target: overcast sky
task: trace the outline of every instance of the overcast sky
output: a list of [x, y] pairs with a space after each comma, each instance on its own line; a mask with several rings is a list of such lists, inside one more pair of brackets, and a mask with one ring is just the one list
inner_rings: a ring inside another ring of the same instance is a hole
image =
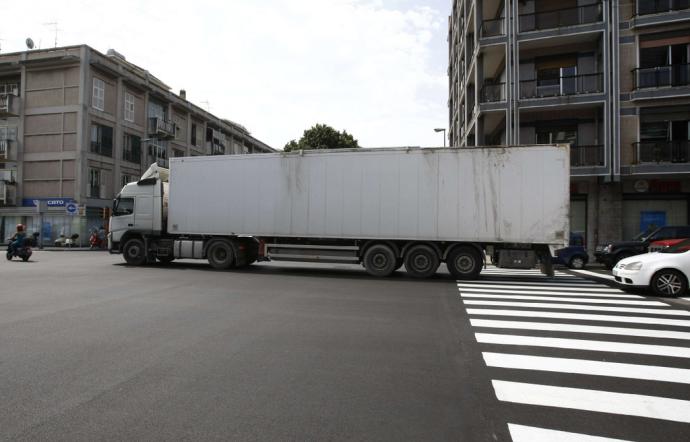
[[443, 144], [442, 134], [434, 133], [433, 128], [447, 126], [447, 19], [452, 0], [296, 0], [154, 1], [126, 0], [103, 2], [80, 0], [35, 0], [31, 2], [11, 2], [3, 5], [0, 32], [0, 50], [4, 53], [25, 50], [25, 38], [31, 37], [40, 48], [54, 47], [55, 35], [49, 22], [58, 22], [58, 46], [87, 44], [102, 52], [112, 48], [126, 56], [127, 60], [148, 70], [175, 90], [186, 89], [188, 99], [220, 116], [243, 124], [259, 139], [278, 149], [316, 123], [324, 123], [353, 134], [363, 146], [438, 146]]

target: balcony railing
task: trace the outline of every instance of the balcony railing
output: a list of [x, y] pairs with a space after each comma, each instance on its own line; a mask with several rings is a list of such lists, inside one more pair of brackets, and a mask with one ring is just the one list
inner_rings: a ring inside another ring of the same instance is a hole
[[637, 0], [637, 15], [647, 15], [682, 10], [690, 8], [690, 0]]
[[6, 159], [8, 158], [9, 148], [9, 141], [7, 140], [0, 140], [0, 159]]
[[103, 156], [112, 157], [112, 144], [106, 144], [101, 142], [91, 141], [91, 147], [90, 151]]
[[570, 151], [570, 167], [587, 167], [604, 166], [604, 145], [578, 145], [576, 146], [571, 146]]
[[633, 70], [634, 82], [635, 89], [639, 89], [659, 87], [664, 87], [685, 86], [690, 85], [690, 64], [678, 64], [646, 68], [637, 68]]
[[602, 2], [568, 8], [545, 11], [523, 14], [519, 14], [519, 28], [520, 32], [549, 29], [593, 23], [598, 22], [602, 20]]
[[490, 84], [485, 84], [482, 88], [480, 92], [480, 103], [497, 102], [506, 101], [505, 90], [505, 84], [503, 81], [502, 83]]
[[645, 163], [690, 163], [690, 140], [675, 140], [673, 141], [644, 141], [633, 143], [634, 149], [634, 164]]
[[149, 130], [148, 137], [154, 137], [158, 139], [171, 139], [175, 137], [176, 131], [175, 123], [158, 117], [149, 117]]
[[481, 31], [481, 37], [493, 37], [503, 35], [505, 34], [505, 28], [504, 24], [505, 22], [504, 18], [500, 18], [496, 19], [484, 20], [482, 24]]
[[603, 73], [595, 73], [593, 74], [585, 74], [570, 76], [564, 76], [552, 79], [532, 80], [524, 80], [520, 82], [520, 98], [535, 98], [559, 96], [594, 93], [599, 93], [603, 91]]
[[0, 117], [4, 118], [7, 117], [14, 117], [19, 116], [18, 105], [17, 99], [18, 97], [12, 94], [0, 94]]

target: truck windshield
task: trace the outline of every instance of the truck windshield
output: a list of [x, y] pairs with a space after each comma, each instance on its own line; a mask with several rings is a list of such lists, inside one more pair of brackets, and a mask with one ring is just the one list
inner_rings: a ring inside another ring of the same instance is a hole
[[690, 239], [686, 239], [678, 243], [668, 247], [660, 251], [660, 253], [682, 253], [687, 252], [690, 248]]
[[132, 198], [118, 198], [114, 200], [113, 211], [113, 216], [117, 216], [128, 215], [133, 213], [134, 199]]

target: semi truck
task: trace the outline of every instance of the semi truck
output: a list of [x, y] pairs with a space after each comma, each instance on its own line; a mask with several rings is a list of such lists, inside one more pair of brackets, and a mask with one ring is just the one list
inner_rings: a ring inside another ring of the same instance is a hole
[[153, 164], [137, 182], [126, 184], [114, 200], [108, 238], [110, 253], [121, 253], [128, 265], [166, 264], [176, 259], [205, 259], [215, 269], [241, 268], [260, 260], [361, 264], [369, 274], [384, 277], [403, 267], [410, 276], [423, 279], [434, 274], [443, 262], [455, 279], [477, 279], [489, 256], [502, 268], [531, 268], [541, 263], [543, 272], [552, 275], [551, 258], [554, 250], [566, 245], [569, 234], [569, 145], [536, 145], [530, 146], [459, 148], [408, 148], [316, 150], [262, 154], [170, 158], [169, 170]]

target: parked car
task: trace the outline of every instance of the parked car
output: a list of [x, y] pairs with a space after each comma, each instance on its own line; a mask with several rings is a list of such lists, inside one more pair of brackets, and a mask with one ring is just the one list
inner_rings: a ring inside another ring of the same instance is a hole
[[636, 255], [647, 253], [650, 242], [669, 239], [690, 238], [690, 226], [664, 226], [651, 231], [642, 232], [635, 237], [630, 241], [613, 242], [602, 246], [598, 246], [595, 251], [595, 257], [596, 261], [603, 264], [607, 269], [611, 269], [621, 260]]
[[569, 246], [555, 251], [555, 256], [553, 259], [553, 263], [567, 266], [574, 269], [582, 269], [587, 265], [589, 258], [588, 254], [584, 246], [584, 237], [580, 234], [571, 234], [569, 244]]
[[665, 249], [687, 239], [688, 238], [681, 238], [677, 239], [672, 239], [655, 241], [649, 244], [648, 252], [657, 252]]
[[616, 281], [624, 287], [643, 287], [650, 288], [658, 296], [679, 296], [685, 294], [688, 289], [688, 277], [690, 273], [690, 238], [657, 252], [634, 256], [623, 259], [613, 268], [613, 275]]

